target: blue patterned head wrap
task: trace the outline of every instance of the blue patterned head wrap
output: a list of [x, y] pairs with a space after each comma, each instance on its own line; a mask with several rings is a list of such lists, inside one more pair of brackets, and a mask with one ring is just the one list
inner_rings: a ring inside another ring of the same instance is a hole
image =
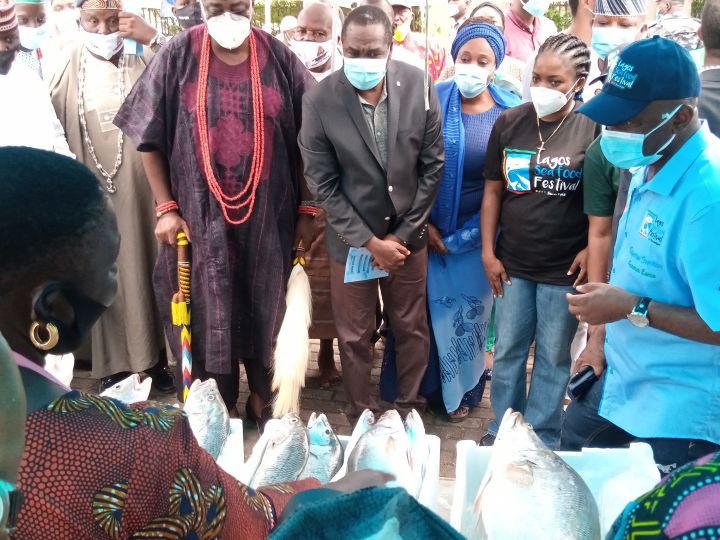
[[493, 25], [485, 22], [479, 23], [472, 22], [460, 28], [453, 42], [451, 49], [451, 55], [454, 61], [456, 60], [459, 52], [463, 45], [472, 39], [478, 38], [482, 38], [486, 39], [495, 55], [496, 66], [500, 65], [504, 59], [506, 46], [504, 37], [500, 29]]

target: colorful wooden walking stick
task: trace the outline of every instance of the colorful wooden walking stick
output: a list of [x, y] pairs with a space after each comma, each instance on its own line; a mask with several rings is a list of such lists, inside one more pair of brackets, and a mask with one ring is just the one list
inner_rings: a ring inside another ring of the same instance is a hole
[[181, 232], [177, 234], [178, 262], [178, 281], [179, 291], [174, 294], [172, 301], [172, 316], [174, 325], [181, 327], [181, 351], [183, 395], [183, 403], [186, 399], [192, 382], [192, 359], [191, 336], [191, 311], [190, 278], [191, 271], [190, 260], [190, 245], [185, 233]]

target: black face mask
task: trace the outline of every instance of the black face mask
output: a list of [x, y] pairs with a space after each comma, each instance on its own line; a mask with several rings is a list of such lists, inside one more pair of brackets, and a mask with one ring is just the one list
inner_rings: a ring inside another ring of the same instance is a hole
[[193, 3], [176, 10], [176, 16], [181, 27], [185, 30], [204, 23], [201, 11], [201, 7], [199, 3]]
[[15, 56], [16, 52], [14, 49], [9, 51], [4, 51], [0, 52], [0, 75], [5, 75], [9, 70], [11, 66]]
[[[35, 320], [42, 323], [53, 323], [59, 331], [59, 344], [51, 350], [42, 352], [59, 355], [75, 351], [82, 344], [92, 327], [106, 309], [108, 307], [89, 298], [75, 289], [60, 283], [51, 283], [43, 289], [35, 301], [34, 306], [34, 312]], [[50, 313], [49, 302], [56, 294], [62, 295], [72, 308], [75, 315], [75, 319], [72, 324], [68, 324], [53, 317]]]

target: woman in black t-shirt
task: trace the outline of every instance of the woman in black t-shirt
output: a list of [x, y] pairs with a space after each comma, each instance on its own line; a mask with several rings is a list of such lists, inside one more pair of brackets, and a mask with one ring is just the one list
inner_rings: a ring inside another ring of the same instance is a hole
[[[570, 347], [578, 322], [569, 314], [565, 295], [584, 278], [588, 223], [583, 210], [582, 174], [585, 151], [596, 136], [597, 126], [586, 117], [573, 113], [577, 102], [574, 98], [584, 88], [590, 65], [590, 52], [586, 45], [574, 36], [559, 34], [550, 38], [540, 47], [534, 65], [531, 91], [532, 101], [504, 112], [496, 122], [489, 141], [485, 169], [486, 180], [481, 215], [483, 262], [496, 299], [496, 347], [491, 399], [495, 416], [482, 443], [491, 444], [503, 414], [510, 407], [523, 412], [544, 442], [554, 449], [559, 445], [562, 403], [570, 372]], [[533, 372], [529, 391], [526, 396], [526, 363], [533, 338], [536, 342]]]

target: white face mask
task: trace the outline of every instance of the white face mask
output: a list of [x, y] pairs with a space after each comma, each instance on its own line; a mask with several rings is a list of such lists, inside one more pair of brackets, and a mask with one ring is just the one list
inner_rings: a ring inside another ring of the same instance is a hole
[[109, 60], [122, 50], [123, 46], [123, 42], [119, 35], [119, 31], [109, 34], [91, 33], [81, 28], [84, 44], [87, 49], [94, 54], [104, 59]]
[[332, 57], [332, 39], [324, 42], [316, 42], [291, 40], [290, 45], [291, 49], [305, 65], [309, 69], [313, 69], [324, 65]]
[[60, 12], [54, 12], [51, 16], [51, 21], [55, 27], [55, 31], [59, 34], [71, 34], [78, 31], [78, 14], [75, 10], [66, 9]]
[[530, 88], [531, 99], [537, 113], [538, 117], [542, 118], [555, 113], [561, 110], [566, 105], [570, 98], [568, 95], [574, 93], [576, 81], [568, 93], [563, 93], [557, 90], [536, 86]]
[[18, 26], [21, 46], [26, 49], [31, 50], [35, 50], [41, 48], [47, 36], [47, 24], [44, 24], [38, 27]]
[[216, 42], [219, 45], [225, 49], [232, 50], [236, 49], [244, 43], [251, 33], [251, 22], [249, 18], [236, 14], [228, 12], [224, 12], [223, 14], [211, 17], [206, 19], [209, 34]]

